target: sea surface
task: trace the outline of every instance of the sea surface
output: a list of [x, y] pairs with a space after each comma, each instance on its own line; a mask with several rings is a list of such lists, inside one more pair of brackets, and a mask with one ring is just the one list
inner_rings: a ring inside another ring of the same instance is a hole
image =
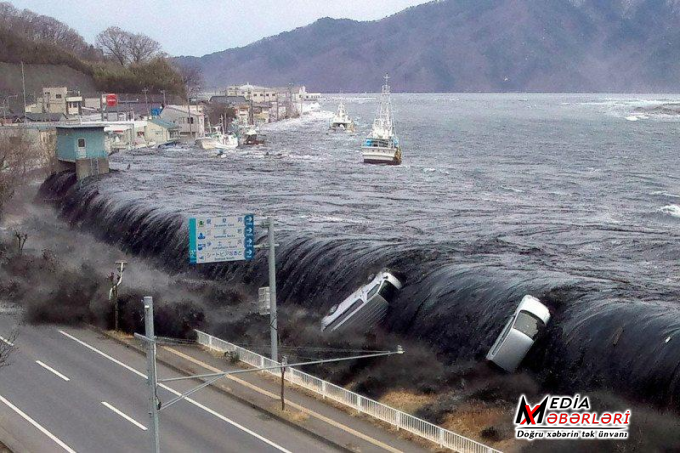
[[[363, 165], [360, 148], [377, 108], [378, 95], [326, 95], [319, 110], [303, 117], [264, 126], [268, 145], [231, 151], [225, 159], [194, 148], [132, 151], [112, 156], [111, 168], [121, 170], [77, 191], [91, 202], [72, 217], [96, 219], [97, 225], [133, 225], [134, 216], [145, 215], [145, 227], [161, 222], [168, 252], [158, 242], [149, 248], [121, 233], [134, 249], [184, 261], [186, 233], [183, 221], [160, 221], [165, 214], [183, 219], [193, 214], [252, 213], [276, 218], [280, 240], [280, 290], [283, 303], [296, 303], [322, 314], [376, 270], [387, 267], [402, 274], [407, 284], [387, 318], [385, 328], [430, 343], [451, 360], [481, 360], [523, 294], [540, 296], [554, 314], [548, 330], [527, 358], [526, 367], [546, 381], [567, 388], [615, 387], [636, 397], [678, 407], [680, 398], [680, 159], [680, 118], [654, 107], [680, 101], [680, 96], [661, 95], [457, 94], [393, 94], [395, 120], [404, 153], [402, 166]], [[340, 99], [357, 123], [356, 134], [328, 132], [329, 121]], [[247, 271], [265, 276], [264, 256], [244, 268], [232, 265], [210, 271], [215, 278], [238, 279]], [[148, 231], [138, 232], [149, 243]]]

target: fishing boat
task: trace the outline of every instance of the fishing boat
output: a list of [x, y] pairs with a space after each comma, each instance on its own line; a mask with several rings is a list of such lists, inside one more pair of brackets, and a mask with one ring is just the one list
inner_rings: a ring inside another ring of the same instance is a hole
[[339, 102], [338, 109], [332, 120], [330, 125], [330, 129], [334, 131], [341, 131], [354, 132], [354, 123], [347, 113], [343, 102]]
[[374, 164], [399, 165], [402, 161], [402, 154], [398, 139], [395, 133], [393, 122], [389, 81], [389, 77], [386, 73], [385, 78], [385, 83], [382, 87], [379, 110], [373, 124], [371, 132], [364, 141], [361, 148], [363, 157], [365, 163]]
[[250, 146], [261, 145], [265, 143], [264, 139], [260, 134], [259, 136], [256, 127], [251, 126], [246, 128], [242, 135], [241, 142], [240, 144], [243, 146]]
[[219, 125], [211, 128], [209, 133], [204, 137], [197, 138], [195, 144], [202, 149], [208, 150], [217, 149], [235, 149], [238, 145], [238, 140], [236, 136], [232, 134], [223, 134]]

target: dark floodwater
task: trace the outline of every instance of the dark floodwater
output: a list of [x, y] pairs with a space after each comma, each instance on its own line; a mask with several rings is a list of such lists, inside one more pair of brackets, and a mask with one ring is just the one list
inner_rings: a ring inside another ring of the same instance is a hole
[[[522, 295], [530, 292], [544, 299], [554, 315], [549, 329], [530, 354], [525, 365], [546, 382], [567, 388], [613, 387], [637, 397], [680, 408], [680, 280], [680, 172], [678, 165], [680, 118], [639, 110], [678, 98], [655, 96], [636, 98], [599, 95], [394, 95], [397, 126], [403, 146], [404, 164], [396, 168], [363, 165], [359, 148], [376, 108], [376, 96], [343, 96], [351, 116], [358, 117], [357, 135], [326, 132], [330, 114], [319, 112], [297, 120], [267, 126], [268, 146], [236, 151], [226, 159], [213, 158], [196, 149], [140, 150], [113, 156], [112, 167], [122, 170], [76, 192], [63, 207], [70, 216], [105, 231], [107, 240], [121, 241], [135, 251], [186, 264], [184, 218], [191, 214], [254, 212], [259, 215], [273, 215], [281, 223], [280, 282], [283, 303], [299, 303], [321, 313], [375, 270], [387, 266], [405, 274], [407, 285], [388, 316], [386, 328], [432, 343], [450, 359], [481, 359]], [[264, 256], [251, 264], [208, 267], [214, 278], [241, 279], [247, 273], [264, 278]], [[327, 97], [321, 109], [334, 110], [340, 97]], [[52, 181], [53, 190], [64, 183]]]

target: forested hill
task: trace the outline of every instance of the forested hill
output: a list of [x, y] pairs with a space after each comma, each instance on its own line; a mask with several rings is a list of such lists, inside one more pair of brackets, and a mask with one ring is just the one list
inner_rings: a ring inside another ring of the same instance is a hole
[[7, 2], [0, 2], [0, 95], [12, 95], [22, 91], [20, 63], [24, 62], [28, 94], [39, 92], [43, 86], [65, 86], [87, 92], [102, 91], [138, 93], [147, 87], [151, 93], [165, 90], [172, 94], [184, 94], [185, 82], [180, 72], [162, 52], [159, 44], [144, 35], [130, 33], [113, 26], [101, 32], [95, 44], [87, 43], [81, 35], [66, 24], [47, 16], [40, 15], [28, 10], [20, 10]]
[[293, 82], [304, 83], [312, 90], [356, 92], [379, 90], [382, 74], [390, 72], [394, 90], [415, 92], [488, 91], [604, 92], [679, 91], [680, 85], [680, 14], [677, 0], [440, 0], [413, 7], [379, 21], [363, 22], [325, 18], [314, 23], [246, 46], [199, 57], [181, 57], [178, 61], [200, 67], [209, 87], [249, 81], [258, 84], [281, 85]]

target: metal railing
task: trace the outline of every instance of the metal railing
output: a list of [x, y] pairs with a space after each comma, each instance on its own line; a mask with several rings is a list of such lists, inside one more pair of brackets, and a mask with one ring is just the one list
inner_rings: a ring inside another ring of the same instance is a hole
[[[349, 407], [361, 413], [369, 415], [393, 426], [428, 440], [440, 446], [462, 453], [495, 453], [499, 451], [468, 438], [371, 399], [367, 398], [356, 393], [288, 366], [285, 376], [285, 380], [318, 394], [325, 399], [329, 399]], [[268, 358], [200, 331], [196, 330], [198, 343], [214, 351], [235, 353], [238, 360], [255, 367], [275, 366], [280, 364]], [[280, 377], [280, 372], [276, 369], [263, 371]]]

